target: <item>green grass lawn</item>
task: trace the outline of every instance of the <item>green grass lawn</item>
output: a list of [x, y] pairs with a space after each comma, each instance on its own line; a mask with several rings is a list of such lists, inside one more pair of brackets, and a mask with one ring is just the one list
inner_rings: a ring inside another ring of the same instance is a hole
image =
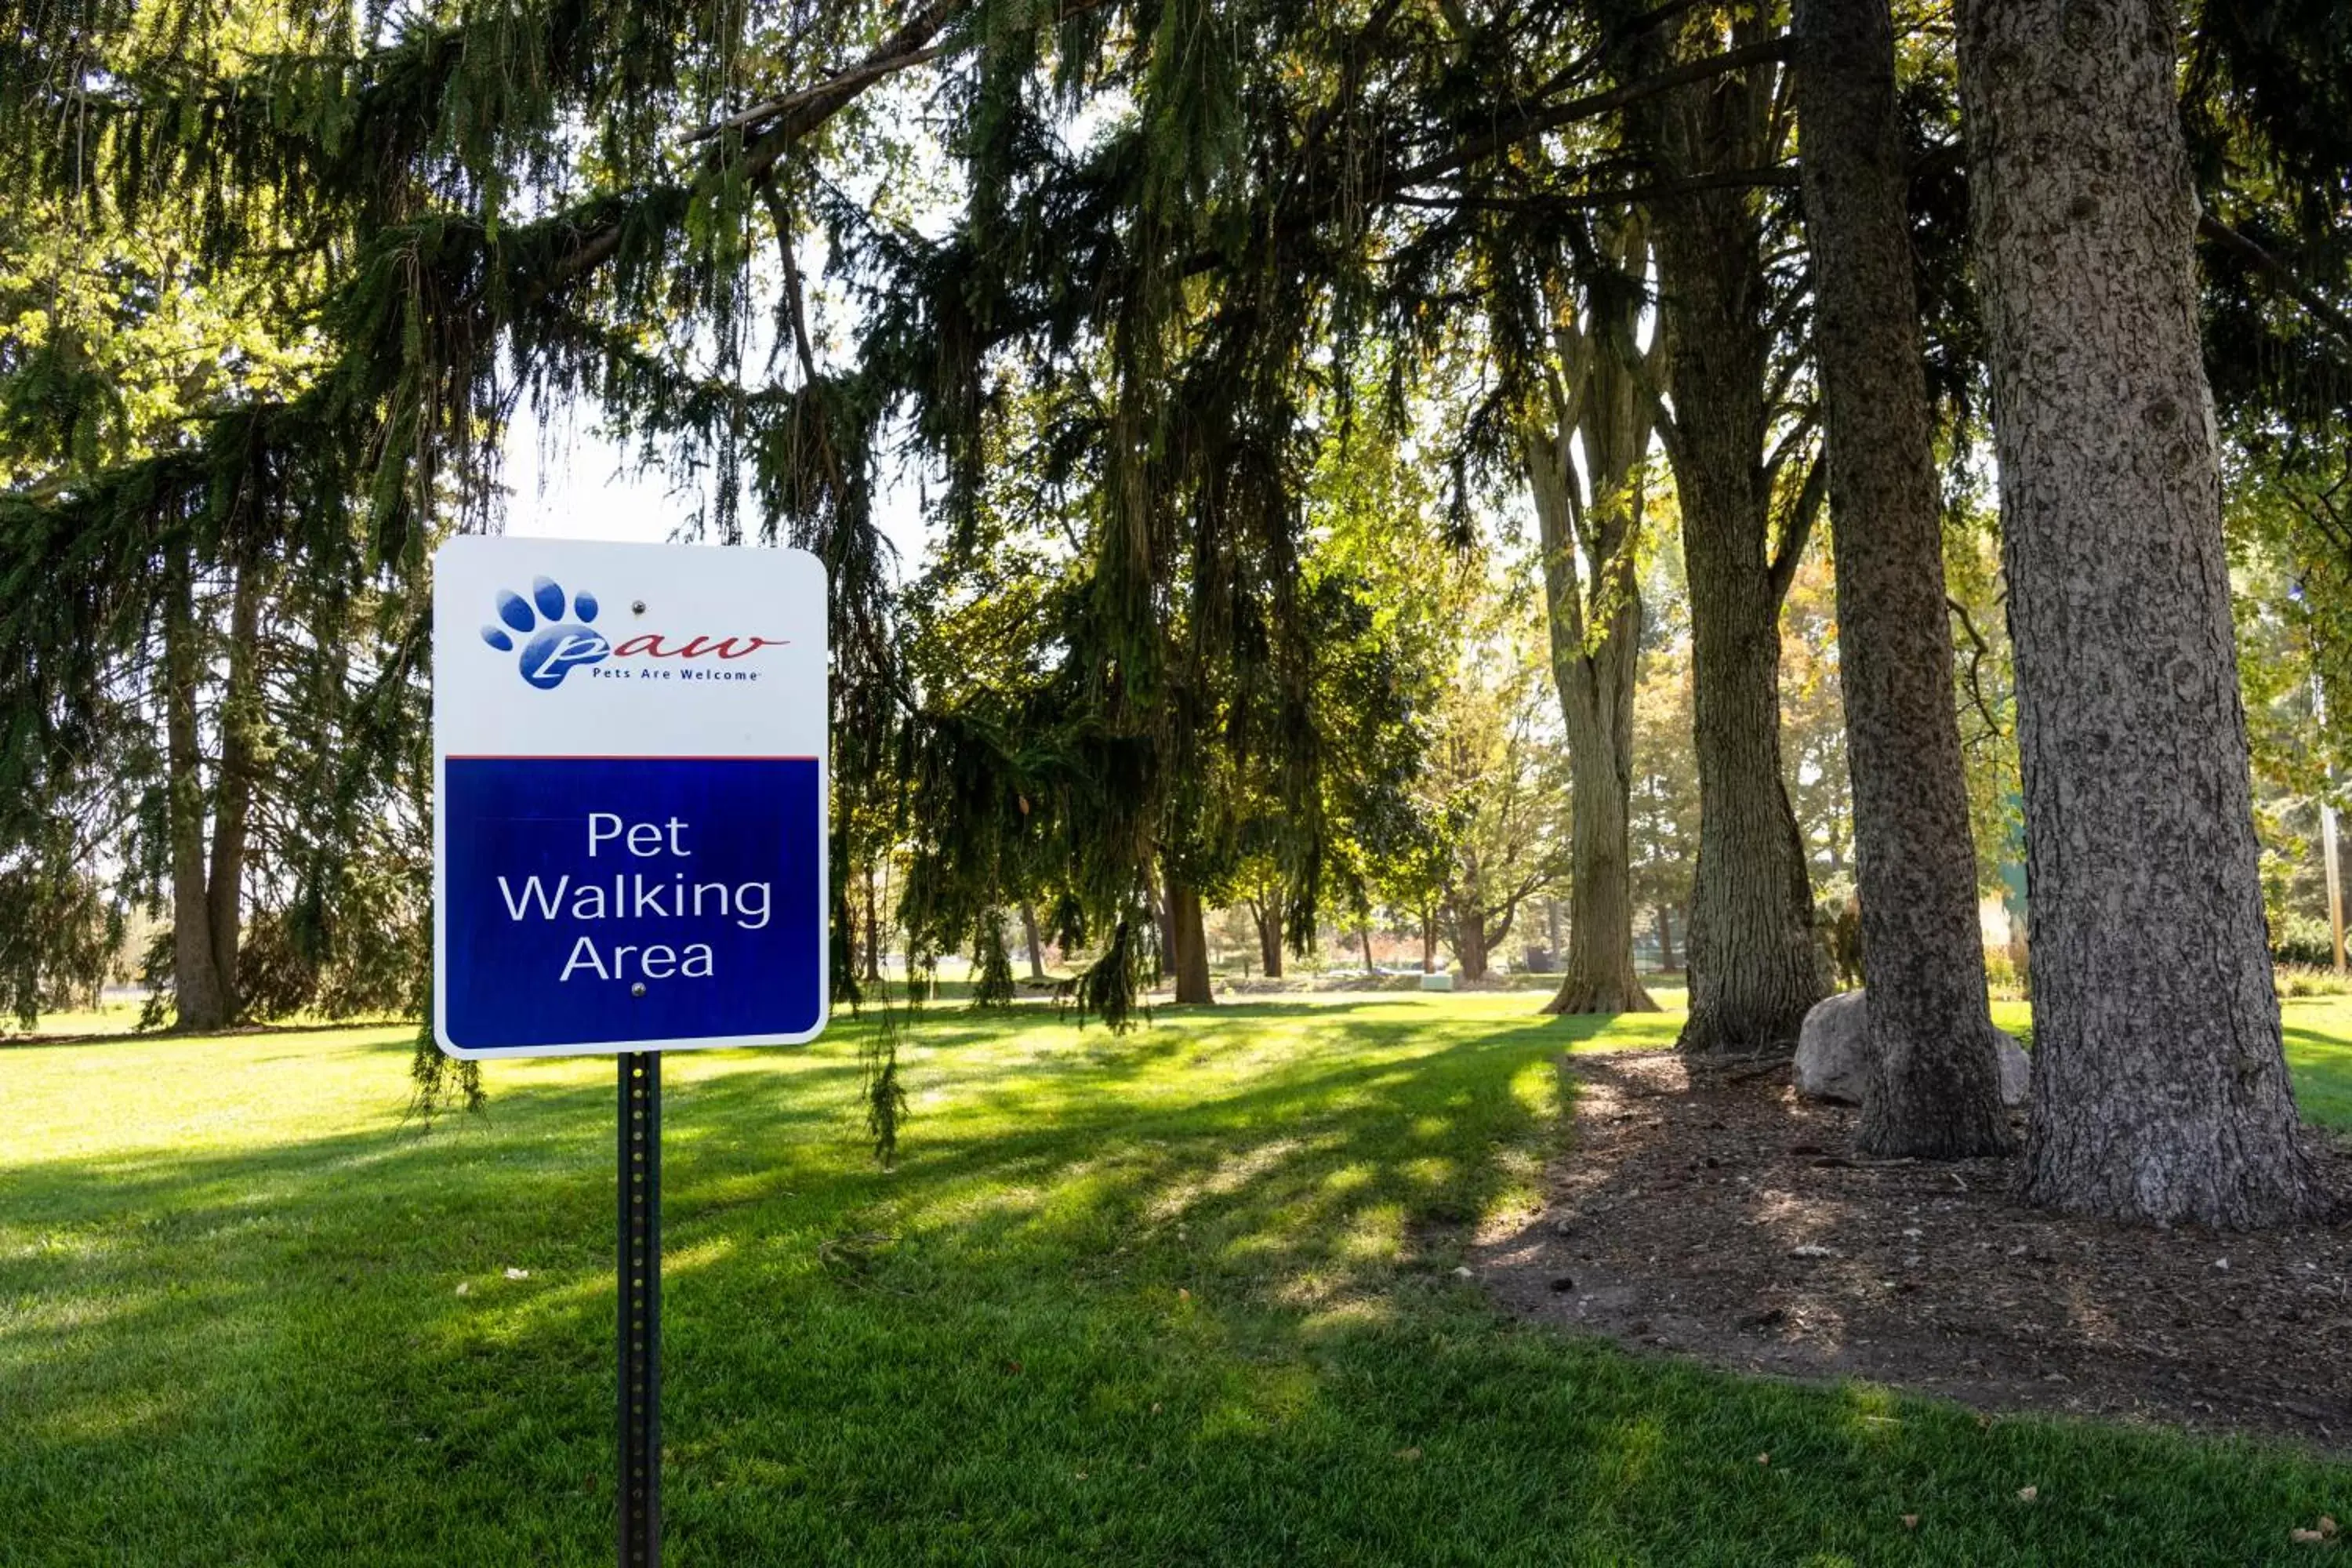
[[[672, 1563], [2310, 1563], [2336, 1550], [2289, 1546], [2289, 1528], [2352, 1514], [2352, 1468], [2270, 1447], [1974, 1414], [1864, 1386], [1804, 1388], [1720, 1374], [1504, 1321], [1453, 1268], [1468, 1233], [1528, 1210], [1560, 1126], [1556, 1051], [1670, 1039], [1671, 1016], [1569, 1027], [1531, 1018], [1527, 995], [1400, 996], [1218, 1008], [1117, 1039], [1029, 1011], [1010, 1020], [934, 1012], [905, 1057], [917, 1111], [896, 1173], [876, 1170], [858, 1140], [855, 1025], [804, 1050], [679, 1056], [667, 1064], [666, 1513]], [[386, 1029], [0, 1047], [0, 1563], [597, 1563], [611, 1555], [613, 1068], [607, 1060], [492, 1063], [488, 1115], [419, 1136], [402, 1128], [406, 1034]], [[2289, 1005], [2290, 1044], [2313, 1112], [2352, 1123], [2352, 1000]]]

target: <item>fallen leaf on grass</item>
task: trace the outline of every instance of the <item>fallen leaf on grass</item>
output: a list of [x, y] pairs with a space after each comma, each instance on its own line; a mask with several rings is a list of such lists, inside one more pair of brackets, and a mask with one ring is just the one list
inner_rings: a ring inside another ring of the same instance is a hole
[[460, 1297], [470, 1295], [470, 1281], [461, 1281], [456, 1286], [455, 1294]]
[[527, 1279], [530, 1276], [530, 1270], [513, 1267], [509, 1267], [504, 1269], [504, 1276], [507, 1279], [511, 1281]]
[[1916, 1530], [1921, 1516], [1915, 1514], [1906, 1514], [1902, 1516], [1902, 1522], [1905, 1530]]
[[2038, 1486], [2027, 1486], [2019, 1489], [2016, 1495], [2019, 1500], [2024, 1502], [2032, 1502], [2037, 1500], [2038, 1494]]
[[1416, 1461], [1421, 1458], [1423, 1450], [1416, 1446], [1400, 1449], [1395, 1452], [1396, 1458], [1409, 1462]]
[[1756, 1457], [1756, 1462], [1760, 1466], [1769, 1466], [1770, 1457], [1769, 1451], [1760, 1453]]

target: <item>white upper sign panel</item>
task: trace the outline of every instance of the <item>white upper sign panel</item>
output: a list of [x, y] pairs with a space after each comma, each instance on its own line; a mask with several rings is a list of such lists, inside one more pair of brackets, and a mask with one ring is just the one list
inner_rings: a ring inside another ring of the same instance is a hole
[[435, 731], [437, 754], [675, 756], [827, 755], [827, 583], [823, 564], [806, 552], [467, 536], [449, 541], [435, 555]]

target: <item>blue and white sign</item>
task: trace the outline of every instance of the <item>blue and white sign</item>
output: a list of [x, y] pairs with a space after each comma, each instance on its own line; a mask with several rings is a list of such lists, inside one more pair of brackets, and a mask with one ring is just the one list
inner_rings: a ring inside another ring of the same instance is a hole
[[435, 556], [436, 1035], [444, 1052], [468, 1058], [798, 1043], [818, 1035], [827, 1017], [827, 586], [823, 565], [805, 552], [466, 537], [449, 542]]

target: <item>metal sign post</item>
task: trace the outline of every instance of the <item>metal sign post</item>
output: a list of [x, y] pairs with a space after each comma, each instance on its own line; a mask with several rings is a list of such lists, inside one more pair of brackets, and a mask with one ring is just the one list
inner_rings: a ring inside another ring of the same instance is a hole
[[655, 1051], [619, 1055], [617, 1271], [618, 1279], [618, 1560], [624, 1568], [649, 1568], [659, 1560], [660, 1438], [659, 1435], [660, 1186], [660, 1055]]
[[613, 1053], [617, 1058], [617, 1542], [623, 1568], [649, 1568], [659, 1560], [660, 1058], [665, 1050], [801, 1043], [822, 1032], [827, 1015], [827, 592], [823, 566], [805, 552], [462, 537], [435, 555], [436, 942], [435, 1032], [442, 1050], [463, 1058]]

